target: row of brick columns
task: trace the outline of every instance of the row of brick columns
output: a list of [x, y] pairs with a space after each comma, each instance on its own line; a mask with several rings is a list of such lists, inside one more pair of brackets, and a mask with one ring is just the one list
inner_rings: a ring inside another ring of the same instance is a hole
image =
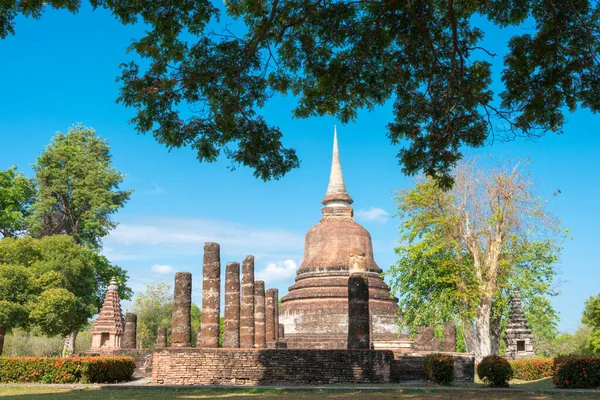
[[[269, 289], [265, 292], [264, 281], [254, 281], [254, 256], [247, 256], [242, 263], [242, 275], [240, 281], [240, 264], [235, 262], [227, 263], [225, 279], [225, 300], [223, 342], [222, 346], [228, 348], [263, 348], [275, 345], [276, 341], [283, 336], [283, 325], [279, 324], [278, 289]], [[221, 268], [219, 243], [204, 243], [202, 319], [198, 334], [197, 347], [210, 348], [218, 347], [219, 336]], [[191, 347], [191, 292], [192, 278], [189, 272], [177, 272], [175, 278], [171, 347]], [[156, 345], [163, 348], [166, 344], [166, 332], [159, 332]]]

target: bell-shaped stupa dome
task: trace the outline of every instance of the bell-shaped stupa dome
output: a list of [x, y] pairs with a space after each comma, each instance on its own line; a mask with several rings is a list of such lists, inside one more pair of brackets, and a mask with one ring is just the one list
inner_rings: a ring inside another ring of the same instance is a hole
[[369, 299], [373, 337], [375, 341], [397, 338], [398, 328], [395, 319], [398, 308], [396, 299], [392, 298], [388, 287], [381, 277], [381, 270], [374, 260], [371, 237], [368, 231], [354, 221], [352, 205], [353, 201], [347, 191], [343, 177], [338, 146], [337, 133], [334, 129], [334, 139], [331, 172], [328, 186], [323, 202], [322, 219], [306, 233], [303, 262], [297, 272], [296, 281], [289, 289], [289, 293], [283, 297], [280, 312], [280, 321], [284, 323], [288, 347], [344, 348], [347, 335], [348, 268], [351, 251], [361, 251], [365, 256], [365, 264], [369, 287]]

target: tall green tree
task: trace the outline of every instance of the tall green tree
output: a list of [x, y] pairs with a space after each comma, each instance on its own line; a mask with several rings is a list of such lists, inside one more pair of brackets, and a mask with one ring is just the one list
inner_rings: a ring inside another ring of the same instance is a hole
[[3, 237], [13, 237], [27, 231], [27, 226], [26, 222], [29, 215], [29, 209], [34, 200], [35, 192], [35, 188], [33, 180], [27, 178], [21, 173], [16, 172], [17, 168], [14, 166], [5, 170], [0, 170], [0, 235]]
[[[406, 173], [413, 174], [421, 170], [447, 187], [452, 183], [451, 168], [460, 159], [462, 146], [481, 147], [488, 137], [540, 136], [546, 132], [562, 132], [566, 112], [583, 107], [595, 112], [600, 111], [600, 64], [597, 56], [600, 45], [600, 4], [587, 0], [534, 2], [527, 0], [458, 1], [449, 0], [383, 1], [232, 0], [224, 3], [207, 0], [178, 0], [167, 2], [151, 0], [89, 0], [93, 7], [109, 9], [118, 20], [128, 25], [140, 21], [146, 24], [145, 35], [130, 46], [144, 61], [122, 64], [120, 102], [138, 111], [132, 121], [139, 132], [151, 132], [157, 141], [168, 147], [192, 146], [201, 161], [215, 161], [221, 152], [237, 163], [253, 168], [258, 178], [278, 178], [299, 165], [295, 150], [283, 147], [281, 130], [260, 116], [261, 107], [274, 96], [291, 94], [298, 100], [291, 115], [302, 118], [330, 114], [345, 123], [353, 120], [361, 109], [371, 110], [393, 100], [393, 118], [386, 133], [392, 144], [408, 144], [398, 152]], [[77, 12], [80, 2], [68, 0], [29, 1], [7, 0], [0, 5], [0, 38], [15, 32], [14, 19], [19, 14], [39, 18], [47, 6]], [[500, 85], [492, 79], [492, 60], [506, 44], [509, 50], [504, 59]], [[494, 41], [498, 47], [484, 45], [485, 30], [514, 29], [503, 32], [504, 41]], [[237, 21], [233, 26], [226, 18], [219, 29], [219, 17], [224, 13]], [[492, 91], [493, 84], [501, 88], [499, 94]]]
[[[137, 341], [138, 345], [144, 348], [152, 348], [156, 345], [157, 332], [160, 327], [167, 327], [167, 333], [170, 337], [171, 329], [173, 298], [172, 286], [162, 282], [155, 285], [147, 285], [145, 290], [137, 295], [134, 300], [131, 311], [137, 315]], [[192, 331], [191, 333], [192, 345], [196, 344], [196, 336], [201, 320], [201, 312], [199, 308], [196, 304], [192, 304], [191, 311], [191, 319]]]
[[535, 330], [547, 335], [555, 334], [557, 316], [546, 296], [555, 294], [553, 279], [556, 274], [556, 263], [561, 249], [562, 235], [558, 221], [545, 210], [543, 202], [536, 196], [529, 175], [522, 163], [500, 165], [496, 168], [486, 168], [475, 160], [459, 163], [455, 170], [456, 183], [451, 191], [444, 191], [430, 179], [419, 180], [414, 188], [401, 191], [396, 199], [401, 220], [400, 226], [401, 244], [395, 249], [399, 261], [388, 270], [392, 289], [400, 298], [400, 307], [403, 311], [403, 323], [414, 328], [454, 320], [460, 324], [468, 351], [474, 353], [478, 359], [499, 351], [501, 332], [507, 316], [509, 294], [516, 289], [520, 290], [528, 313]]
[[101, 240], [117, 225], [110, 217], [123, 207], [133, 191], [118, 189], [125, 176], [113, 167], [108, 143], [96, 135], [94, 130], [81, 125], [73, 125], [65, 134], [59, 133], [53, 138], [51, 143], [37, 159], [34, 165], [35, 177], [38, 188], [38, 200], [32, 205], [31, 231], [34, 236], [43, 236], [65, 234], [73, 237], [76, 243], [98, 250], [101, 246]]
[[600, 293], [596, 296], [592, 296], [586, 301], [584, 310], [582, 318], [582, 322], [588, 326], [592, 327], [592, 332], [591, 332], [587, 346], [593, 352], [600, 355]]
[[29, 322], [29, 314], [31, 307], [31, 302], [37, 292], [31, 271], [23, 266], [6, 264], [0, 259], [0, 355], [2, 355], [5, 335], [15, 328], [20, 327], [27, 327]]
[[[102, 239], [117, 225], [111, 216], [121, 209], [133, 191], [118, 189], [125, 176], [113, 167], [109, 144], [97, 135], [93, 129], [77, 124], [68, 129], [67, 134], [59, 133], [53, 138], [51, 143], [37, 159], [34, 165], [35, 177], [38, 189], [37, 201], [32, 205], [32, 215], [30, 219], [30, 232], [37, 237], [65, 234], [71, 236], [75, 242], [99, 251]], [[116, 270], [98, 256], [99, 265], [104, 265], [105, 269], [97, 269], [100, 287], [108, 283], [107, 271]], [[66, 337], [64, 354], [69, 354], [74, 351], [77, 331]]]

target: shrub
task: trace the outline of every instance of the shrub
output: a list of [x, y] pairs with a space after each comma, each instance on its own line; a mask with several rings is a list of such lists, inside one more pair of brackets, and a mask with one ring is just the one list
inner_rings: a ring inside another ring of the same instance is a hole
[[558, 357], [554, 359], [554, 375], [553, 380], [556, 387], [561, 388], [600, 388], [600, 357], [585, 357], [570, 356], [566, 357]]
[[527, 359], [509, 360], [513, 373], [513, 378], [527, 381], [531, 381], [553, 376], [554, 364], [554, 358], [529, 358]]
[[494, 387], [508, 387], [508, 381], [512, 378], [513, 372], [510, 363], [502, 357], [491, 355], [484, 358], [477, 367], [477, 373], [480, 379], [485, 382]]
[[444, 385], [450, 385], [454, 380], [454, 360], [452, 356], [440, 354], [429, 354], [424, 357], [423, 364], [426, 378], [430, 381]]
[[108, 383], [131, 380], [135, 366], [133, 358], [121, 356], [113, 357], [78, 357], [60, 358], [0, 357], [0, 383], [20, 382], [27, 383]]

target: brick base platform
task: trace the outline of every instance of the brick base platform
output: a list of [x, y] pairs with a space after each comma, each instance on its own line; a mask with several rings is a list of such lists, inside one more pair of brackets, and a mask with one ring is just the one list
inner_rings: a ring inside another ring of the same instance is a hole
[[153, 359], [152, 382], [157, 384], [178, 385], [297, 385], [359, 383], [389, 383], [391, 363], [393, 356], [392, 351], [352, 350], [334, 350], [246, 349], [208, 349], [186, 348], [184, 349], [160, 349], [154, 352]]

